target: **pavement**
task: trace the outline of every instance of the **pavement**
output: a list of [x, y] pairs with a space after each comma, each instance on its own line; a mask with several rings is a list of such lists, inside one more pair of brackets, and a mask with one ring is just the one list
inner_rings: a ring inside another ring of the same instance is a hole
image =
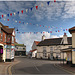
[[75, 75], [75, 67], [70, 66], [72, 65], [64, 64], [55, 64], [56, 66], [60, 68], [69, 72]]
[[7, 62], [3, 63], [5, 62], [0, 62], [0, 75], [9, 75], [7, 74], [11, 75], [9, 74], [10, 72], [10, 66], [11, 66], [19, 62], [18, 60], [17, 62], [16, 58], [13, 62]]
[[50, 74], [48, 75], [52, 74], [51, 75], [53, 74], [64, 75], [72, 75], [72, 73], [68, 71], [61, 69], [55, 65], [53, 64], [59, 64], [63, 62], [57, 61], [44, 60], [34, 59], [30, 59], [23, 57], [25, 58], [21, 57], [23, 58], [19, 57], [21, 58], [15, 58], [21, 62], [11, 67], [11, 73], [14, 75], [23, 75], [27, 74], [25, 75], [30, 74], [30, 75], [33, 74], [47, 74], [45, 75]]

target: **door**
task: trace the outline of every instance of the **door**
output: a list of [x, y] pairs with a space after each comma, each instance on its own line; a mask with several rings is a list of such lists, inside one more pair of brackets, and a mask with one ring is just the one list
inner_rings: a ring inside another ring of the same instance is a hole
[[3, 60], [3, 46], [0, 46], [0, 62], [4, 61]]

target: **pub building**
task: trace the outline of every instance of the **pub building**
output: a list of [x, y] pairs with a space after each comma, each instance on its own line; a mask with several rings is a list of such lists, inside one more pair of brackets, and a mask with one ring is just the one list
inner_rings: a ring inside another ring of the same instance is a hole
[[71, 66], [75, 66], [75, 27], [73, 27], [69, 29], [70, 34], [72, 34], [72, 46], [69, 48], [64, 49], [60, 50], [64, 53], [65, 51], [67, 55], [67, 60], [66, 58], [67, 64], [70, 64]]
[[4, 26], [0, 21], [0, 60], [1, 62], [4, 61], [2, 62], [14, 60], [14, 50], [15, 48], [14, 44], [15, 40], [15, 29], [13, 28], [9, 28], [9, 26]]

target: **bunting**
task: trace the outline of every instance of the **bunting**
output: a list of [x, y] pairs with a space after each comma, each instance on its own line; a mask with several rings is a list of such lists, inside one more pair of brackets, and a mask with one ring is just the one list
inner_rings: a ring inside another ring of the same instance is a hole
[[38, 6], [36, 6], [36, 10], [38, 10]]
[[49, 6], [50, 1], [48, 1], [47, 3]]
[[12, 16], [12, 13], [10, 13], [10, 16]]
[[3, 14], [2, 17], [3, 19]]
[[23, 10], [21, 10], [22, 15], [23, 14]]
[[[51, 31], [43, 32], [45, 31], [41, 32], [18, 32], [19, 30], [17, 28], [16, 32], [17, 30], [17, 33], [25, 33], [23, 34], [28, 33], [32, 34], [33, 33], [35, 34], [42, 33], [40, 34], [44, 33], [42, 34], [48, 33], [52, 33], [50, 34], [57, 32], [55, 33], [59, 32], [57, 33], [61, 32], [61, 30]], [[65, 31], [67, 31], [66, 28]]]

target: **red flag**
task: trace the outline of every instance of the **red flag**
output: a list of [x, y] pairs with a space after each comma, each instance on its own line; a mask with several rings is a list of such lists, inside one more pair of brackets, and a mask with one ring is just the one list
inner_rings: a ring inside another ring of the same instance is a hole
[[56, 0], [53, 1], [56, 2]]
[[23, 10], [21, 10], [22, 15], [23, 14]]
[[50, 26], [49, 27], [50, 29]]
[[21, 23], [21, 21], [18, 22]]
[[9, 19], [6, 20], [9, 21]]
[[41, 28], [41, 25], [40, 26]]
[[10, 16], [12, 16], [12, 13], [10, 13]]
[[49, 32], [52, 33], [52, 31]]
[[59, 29], [58, 32], [60, 32]]
[[36, 11], [38, 8], [38, 6], [36, 6]]
[[66, 30], [67, 32], [67, 29]]
[[45, 33], [44, 31], [43, 33]]
[[2, 17], [3, 19], [3, 14]]

